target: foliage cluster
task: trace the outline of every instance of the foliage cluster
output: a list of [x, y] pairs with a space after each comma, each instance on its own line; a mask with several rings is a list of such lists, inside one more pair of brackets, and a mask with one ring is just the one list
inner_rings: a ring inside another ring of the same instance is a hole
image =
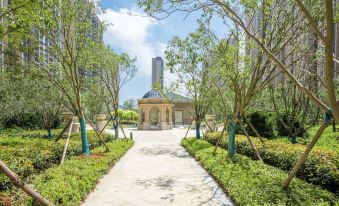
[[228, 152], [223, 149], [218, 149], [216, 156], [213, 156], [213, 146], [204, 140], [197, 140], [193, 138], [185, 138], [181, 143], [192, 156], [196, 158], [199, 162], [219, 183], [226, 191], [229, 196], [234, 200], [237, 205], [335, 205], [339, 200], [335, 195], [314, 185], [310, 184], [298, 179], [293, 180], [288, 190], [284, 191], [281, 187], [282, 180], [287, 177], [287, 173], [275, 167], [270, 166], [258, 161], [255, 161], [245, 156], [237, 154], [232, 157], [228, 156]]
[[[13, 128], [11, 128], [2, 130], [0, 133], [0, 138], [8, 138], [12, 137], [29, 138], [35, 138], [33, 139], [42, 138], [48, 138], [48, 135], [46, 130], [28, 130], [17, 127]], [[61, 133], [62, 129], [52, 129], [51, 132], [51, 138], [55, 138]]]
[[[35, 175], [59, 163], [61, 158], [64, 145], [66, 140], [62, 139], [58, 142], [56, 142], [52, 139], [41, 139], [45, 135], [44, 131], [33, 131], [29, 132], [18, 132], [17, 136], [13, 135], [9, 137], [5, 137], [6, 131], [0, 138], [0, 158], [5, 164], [14, 171], [24, 180], [30, 179], [32, 175]], [[71, 141], [67, 151], [67, 155], [66, 158], [76, 155], [82, 155], [80, 133], [76, 133], [71, 135]], [[13, 188], [13, 185], [4, 174], [0, 173], [0, 192]], [[90, 131], [88, 134], [90, 144], [90, 148], [94, 148], [100, 145], [100, 140], [96, 137], [94, 132]], [[103, 139], [107, 142], [113, 139], [110, 135], [103, 134]], [[31, 138], [36, 134], [35, 138]]]
[[[11, 117], [7, 119], [2, 123], [5, 129], [6, 128], [10, 128], [17, 127], [29, 129], [44, 129], [46, 128], [44, 120], [44, 114], [43, 114], [35, 113], [21, 113], [14, 116], [16, 117]], [[55, 116], [52, 114], [45, 114], [45, 115], [49, 115], [51, 119], [53, 118], [53, 119], [51, 123], [51, 129], [59, 127], [61, 122], [60, 117], [55, 117], [54, 119], [52, 116]]]
[[[272, 121], [271, 113], [263, 112], [252, 112], [248, 117], [248, 119], [250, 122], [262, 137], [270, 138], [274, 137], [274, 132], [273, 128], [274, 128]], [[256, 136], [254, 131], [250, 128], [248, 128], [248, 134], [252, 136]]]
[[[105, 152], [104, 147], [99, 147], [92, 150], [92, 154], [89, 156], [73, 156], [62, 165], [49, 168], [44, 173], [34, 177], [31, 184], [45, 197], [55, 204], [58, 205], [80, 205], [81, 201], [94, 189], [100, 178], [104, 174], [123, 156], [128, 149], [132, 147], [134, 141], [118, 140], [114, 140], [114, 141], [107, 143], [111, 150], [110, 152]], [[32, 199], [21, 193], [16, 193], [16, 197], [13, 204], [22, 205], [35, 205]]]
[[138, 113], [136, 111], [130, 110], [118, 110], [118, 112], [121, 123], [128, 123], [126, 124], [136, 123], [138, 120]]
[[[288, 114], [286, 113], [279, 116], [272, 112], [260, 111], [256, 110], [248, 115], [248, 120], [262, 137], [270, 138], [270, 139], [276, 136], [283, 137], [288, 137], [291, 133], [297, 137], [305, 137], [309, 134], [306, 130], [305, 125], [298, 120], [293, 120], [293, 126], [291, 130], [285, 127], [284, 124], [291, 125], [291, 120]], [[247, 125], [247, 131], [250, 136], [256, 136], [255, 132]], [[283, 125], [282, 120], [284, 123]]]
[[37, 74], [42, 72], [35, 72], [33, 68], [30, 73], [25, 73], [18, 72], [16, 75], [11, 69], [7, 70], [0, 71], [0, 104], [2, 105], [0, 108], [0, 128], [7, 128], [20, 127], [28, 129], [50, 129], [58, 127], [60, 124], [60, 115], [64, 108], [62, 95], [45, 79], [37, 78]]
[[[338, 193], [339, 183], [339, 153], [324, 148], [316, 147], [311, 153], [304, 164], [301, 167], [296, 176], [306, 181], [327, 189], [335, 193]], [[288, 172], [293, 166], [298, 157], [302, 154], [306, 147], [305, 145], [297, 144], [291, 144], [287, 142], [267, 140], [262, 145], [258, 138], [252, 138], [253, 143], [255, 144], [264, 163], [281, 169]], [[237, 149], [238, 153], [249, 157], [253, 159], [257, 158], [246, 137], [242, 135], [236, 135]], [[206, 138], [207, 141], [214, 145], [221, 134], [218, 132], [213, 133], [207, 133]], [[227, 141], [225, 136], [219, 145], [223, 148], [227, 149]]]
[[284, 122], [286, 122], [289, 126], [291, 123], [291, 121], [288, 115], [287, 114], [283, 114], [280, 121], [280, 119], [276, 119], [277, 133], [278, 136], [286, 136], [290, 135], [290, 131], [291, 132], [296, 136], [302, 137], [306, 135], [306, 132], [303, 124], [301, 124], [301, 122], [297, 120], [294, 120], [293, 125], [293, 130], [289, 131], [291, 130], [288, 129], [281, 123], [281, 119]]

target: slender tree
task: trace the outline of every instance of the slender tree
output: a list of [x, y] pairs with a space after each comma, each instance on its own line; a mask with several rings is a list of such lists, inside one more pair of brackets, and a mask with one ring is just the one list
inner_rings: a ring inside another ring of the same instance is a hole
[[106, 105], [109, 111], [112, 111], [113, 115], [109, 112], [113, 121], [113, 125], [115, 132], [115, 138], [119, 138], [119, 130], [120, 126], [119, 113], [119, 98], [120, 92], [124, 85], [134, 77], [137, 70], [135, 63], [136, 59], [131, 59], [127, 54], [123, 54], [117, 55], [113, 50], [109, 48], [104, 45], [99, 45], [98, 48], [101, 52], [100, 58], [97, 58], [98, 66], [95, 68], [102, 86], [104, 90], [103, 94], [106, 100]]
[[32, 42], [36, 47], [35, 49], [39, 51], [39, 55], [33, 56], [35, 57], [31, 60], [45, 72], [43, 77], [47, 77], [50, 82], [64, 95], [69, 109], [79, 118], [81, 127], [82, 151], [86, 154], [90, 154], [86, 132], [85, 108], [83, 107], [83, 103], [81, 95], [84, 89], [83, 84], [83, 79], [91, 75], [86, 72], [89, 53], [94, 52], [90, 46], [101, 40], [99, 38], [102, 32], [102, 26], [93, 25], [93, 20], [98, 12], [98, 8], [93, 3], [86, 1], [52, 0], [43, 2], [39, 15], [44, 17], [35, 26], [33, 30], [37, 40], [45, 39], [45, 45], [38, 42]]
[[188, 98], [191, 99], [194, 107], [194, 112], [193, 116], [196, 126], [196, 138], [200, 140], [201, 136], [200, 131], [202, 122], [204, 121], [206, 115], [215, 99], [212, 95], [210, 88], [211, 84], [210, 67], [210, 62], [208, 49], [211, 45], [208, 38], [203, 35], [204, 29], [200, 27], [195, 33], [190, 33], [188, 37], [181, 39], [178, 37], [174, 37], [169, 43], [169, 45], [165, 53], [167, 61], [166, 64], [168, 70], [172, 73], [177, 76], [177, 80], [171, 84], [172, 90], [182, 90], [186, 92]]

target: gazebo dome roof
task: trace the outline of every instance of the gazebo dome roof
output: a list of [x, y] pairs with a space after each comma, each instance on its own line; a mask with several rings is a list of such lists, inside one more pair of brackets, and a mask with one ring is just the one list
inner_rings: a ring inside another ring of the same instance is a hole
[[157, 91], [152, 89], [153, 90], [148, 91], [143, 97], [144, 99], [147, 98], [163, 98], [160, 92]]

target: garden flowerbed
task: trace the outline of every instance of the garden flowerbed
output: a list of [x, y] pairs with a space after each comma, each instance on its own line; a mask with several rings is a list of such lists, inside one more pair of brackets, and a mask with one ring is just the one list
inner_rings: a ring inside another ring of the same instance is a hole
[[[96, 148], [91, 151], [91, 155], [87, 156], [74, 156], [69, 159], [62, 165], [49, 168], [42, 173], [33, 177], [31, 183], [36, 190], [48, 200], [57, 205], [79, 205], [95, 187], [100, 179], [127, 151], [127, 150], [133, 146], [133, 141], [119, 140], [115, 140], [107, 143], [107, 144], [111, 150], [110, 152], [105, 152], [105, 148], [101, 147]], [[13, 198], [13, 205], [35, 205], [34, 201], [22, 192], [18, 190]]]
[[337, 198], [333, 193], [299, 179], [294, 179], [286, 192], [282, 188], [282, 181], [287, 177], [287, 173], [275, 167], [270, 166], [261, 162], [253, 160], [245, 156], [237, 154], [233, 157], [229, 157], [227, 151], [223, 149], [218, 149], [216, 156], [213, 156], [214, 146], [204, 140], [197, 140], [194, 138], [183, 139], [181, 143], [192, 156], [215, 178], [237, 205], [334, 205], [339, 203]]
[[[318, 185], [330, 191], [339, 195], [339, 153], [322, 147], [318, 147], [313, 149], [306, 161], [301, 167], [297, 174], [297, 177], [313, 184]], [[305, 150], [306, 145], [296, 144], [291, 144], [286, 142], [280, 141], [267, 140], [263, 145], [258, 138], [252, 138], [252, 139], [256, 146], [264, 163], [278, 168], [288, 172], [294, 166], [295, 162]], [[247, 156], [253, 159], [257, 159], [252, 149], [245, 136], [241, 135], [236, 135], [236, 141], [237, 153]], [[207, 133], [205, 140], [214, 145], [221, 134], [218, 131], [213, 133]], [[227, 150], [227, 138], [225, 136], [219, 145], [223, 148]]]
[[[0, 159], [10, 168], [14, 171], [25, 181], [30, 181], [32, 177], [42, 173], [49, 168], [56, 166], [60, 163], [60, 161], [65, 142], [63, 138], [55, 144], [54, 139], [47, 139], [39, 138], [39, 132], [35, 132], [36, 138], [31, 137], [32, 131], [30, 137], [24, 135], [27, 133], [21, 133], [22, 136], [15, 136], [5, 137], [3, 134], [0, 138]], [[82, 153], [81, 148], [81, 144], [80, 133], [71, 135], [71, 140], [68, 149], [66, 158], [68, 159], [74, 156], [80, 155]], [[0, 173], [0, 193], [2, 193], [0, 200], [0, 206], [1, 204], [1, 200], [6, 200], [8, 203], [8, 198], [5, 198], [6, 194], [10, 194], [15, 189], [14, 186], [4, 174]], [[99, 146], [100, 142], [93, 132], [89, 130], [88, 135], [90, 146], [93, 149]], [[112, 141], [111, 135], [102, 134], [103, 137], [106, 142]]]

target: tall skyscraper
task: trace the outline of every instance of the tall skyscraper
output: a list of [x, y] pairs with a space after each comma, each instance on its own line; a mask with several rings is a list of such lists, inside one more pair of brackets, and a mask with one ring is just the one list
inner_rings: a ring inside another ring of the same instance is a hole
[[155, 57], [157, 58], [152, 58], [152, 87], [156, 85], [154, 84], [160, 83], [160, 86], [162, 90], [163, 88], [163, 82], [164, 66], [164, 62], [162, 58], [160, 57]]

